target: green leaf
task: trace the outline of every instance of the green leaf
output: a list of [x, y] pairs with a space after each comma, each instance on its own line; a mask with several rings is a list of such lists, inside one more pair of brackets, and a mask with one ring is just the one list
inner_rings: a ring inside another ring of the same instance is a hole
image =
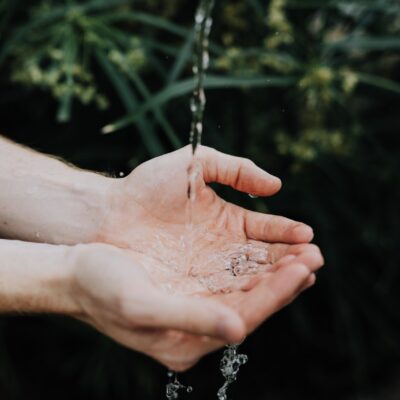
[[66, 122], [70, 120], [72, 107], [73, 95], [74, 84], [73, 69], [77, 58], [78, 48], [77, 38], [76, 38], [71, 29], [66, 32], [65, 57], [65, 63], [66, 79], [67, 91], [60, 101], [59, 109], [57, 115], [57, 122]]
[[34, 30], [43, 29], [43, 26], [49, 23], [53, 23], [60, 19], [66, 19], [71, 10], [75, 10], [78, 13], [84, 14], [89, 12], [112, 8], [121, 5], [130, 3], [130, 0], [96, 0], [84, 5], [65, 5], [57, 7], [52, 7], [50, 11], [44, 12], [42, 15], [38, 15], [29, 22], [16, 29], [11, 35], [9, 39], [2, 46], [0, 52], [0, 65], [9, 54], [18, 41], [22, 39], [23, 40]]
[[[108, 59], [104, 53], [99, 50], [97, 50], [95, 54], [98, 61], [114, 86], [115, 89], [119, 95], [125, 107], [128, 112], [134, 112], [138, 107], [138, 101], [135, 94], [133, 92], [129, 87], [129, 83], [125, 78], [114, 66]], [[147, 149], [152, 156], [156, 156], [164, 153], [165, 151], [163, 146], [152, 127], [142, 115], [138, 120], [137, 123], [138, 130]], [[103, 128], [103, 133], [110, 133], [105, 130]]]
[[145, 24], [163, 30], [165, 30], [176, 35], [185, 37], [189, 34], [189, 30], [173, 23], [163, 18], [159, 17], [149, 14], [141, 12], [133, 12], [128, 11], [124, 12], [118, 12], [110, 13], [104, 16], [99, 17], [102, 21], [119, 22], [124, 21], [137, 22]]
[[341, 41], [329, 43], [325, 43], [324, 46], [329, 48], [349, 50], [355, 49], [368, 50], [380, 50], [380, 51], [400, 49], [400, 36], [388, 37], [377, 37], [359, 36], [347, 38]]
[[[195, 82], [192, 78], [177, 82], [167, 87], [154, 96], [147, 102], [138, 108], [135, 112], [124, 117], [115, 122], [104, 127], [103, 132], [108, 133], [118, 130], [132, 123], [144, 113], [155, 106], [163, 104], [170, 100], [192, 92], [195, 86]], [[293, 85], [297, 80], [296, 78], [286, 77], [267, 76], [243, 78], [239, 77], [208, 76], [205, 80], [204, 87], [209, 89], [226, 88], [244, 88], [267, 87], [283, 87]]]
[[187, 61], [191, 58], [194, 39], [194, 31], [192, 31], [185, 41], [177, 57], [169, 75], [167, 79], [167, 84], [170, 84], [175, 81], [180, 75]]
[[366, 7], [370, 10], [381, 10], [387, 13], [397, 13], [400, 11], [400, 7], [392, 2], [391, 3], [383, 1], [369, 0], [346, 1], [344, 0], [340, 1], [336, 0], [326, 0], [322, 1], [318, 0], [289, 0], [286, 5], [286, 7], [291, 8], [305, 8], [303, 9], [312, 8], [320, 9], [329, 8], [333, 8], [337, 9], [342, 6], [351, 7], [358, 7], [362, 6]]
[[393, 92], [397, 94], [400, 94], [400, 84], [394, 81], [378, 76], [370, 74], [358, 73], [357, 74], [357, 75], [359, 82], [380, 88], [389, 91]]

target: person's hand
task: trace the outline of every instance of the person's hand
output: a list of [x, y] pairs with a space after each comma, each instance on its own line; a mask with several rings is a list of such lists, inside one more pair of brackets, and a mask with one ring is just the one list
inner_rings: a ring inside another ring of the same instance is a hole
[[187, 368], [208, 351], [212, 337], [218, 344], [243, 340], [245, 327], [241, 318], [229, 307], [212, 299], [191, 297], [168, 294], [157, 286], [143, 267], [145, 260], [140, 254], [103, 244], [86, 244], [71, 247], [68, 256], [68, 266], [70, 271], [68, 304], [75, 304], [73, 316], [77, 317], [127, 347], [145, 353], [172, 369], [179, 370]]
[[238, 342], [268, 316], [275, 312], [312, 283], [309, 269], [298, 260], [306, 261], [307, 255], [311, 257], [312, 252], [302, 251], [301, 246], [296, 248], [299, 253], [296, 262], [294, 255], [283, 257], [270, 272], [263, 275], [257, 283], [252, 283], [242, 290], [221, 295], [214, 295], [214, 299], [173, 294], [166, 292], [154, 283], [144, 267], [148, 261], [147, 257], [137, 253], [102, 244], [90, 244], [71, 247], [68, 261], [71, 279], [68, 292], [72, 300], [65, 303], [74, 303], [74, 315], [125, 346], [149, 355], [171, 369], [181, 371], [193, 366], [203, 355], [228, 343]]
[[[149, 273], [155, 285], [174, 296], [179, 293], [194, 296], [210, 296], [238, 311], [245, 323], [246, 335], [253, 330], [268, 317], [288, 303], [305, 288], [311, 286], [315, 280], [314, 272], [324, 263], [318, 247], [307, 243], [313, 238], [312, 229], [306, 225], [286, 218], [248, 211], [221, 199], [207, 184], [213, 182], [229, 185], [238, 190], [260, 196], [268, 196], [277, 192], [281, 185], [280, 180], [270, 175], [248, 160], [226, 155], [205, 147], [200, 147], [196, 154], [196, 161], [192, 163], [190, 148], [185, 148], [152, 160], [139, 166], [126, 178], [118, 180], [114, 185], [113, 204], [98, 236], [98, 240], [129, 249], [142, 258], [142, 265]], [[171, 349], [172, 356], [183, 365], [190, 366], [204, 353], [224, 344], [210, 340], [202, 347], [202, 351], [195, 351], [199, 338], [189, 339], [183, 334], [180, 346]], [[190, 174], [192, 197], [195, 191], [195, 201], [188, 200], [188, 175]], [[192, 360], [188, 363], [187, 354], [191, 354]]]

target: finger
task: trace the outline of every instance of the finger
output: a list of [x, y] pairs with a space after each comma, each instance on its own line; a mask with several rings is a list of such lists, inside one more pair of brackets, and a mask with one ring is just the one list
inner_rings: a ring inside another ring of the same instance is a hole
[[196, 298], [185, 296], [177, 296], [165, 295], [158, 299], [155, 304], [157, 311], [157, 318], [149, 318], [146, 322], [146, 327], [155, 327], [167, 329], [173, 329], [196, 335], [204, 335], [220, 339], [226, 342], [236, 342], [242, 340], [245, 334], [245, 326], [243, 321], [235, 311], [228, 307], [211, 299], [201, 298]]
[[282, 258], [288, 255], [292, 255], [297, 256], [303, 253], [308, 252], [314, 252], [320, 254], [322, 258], [320, 248], [314, 244], [308, 243], [297, 244], [275, 243], [270, 244], [266, 243], [265, 244], [268, 254], [268, 262], [275, 263], [280, 262]]
[[320, 252], [314, 251], [310, 251], [312, 252], [305, 252], [298, 255], [295, 262], [299, 262], [305, 265], [309, 268], [310, 272], [315, 272], [323, 266], [324, 262], [324, 260]]
[[281, 180], [258, 167], [255, 163], [248, 159], [228, 155], [202, 145], [197, 154], [199, 159], [203, 166], [204, 179], [206, 183], [216, 182], [230, 186], [240, 191], [260, 196], [268, 196], [274, 194], [280, 190], [281, 186]]
[[302, 292], [310, 288], [315, 284], [316, 280], [316, 274], [314, 273], [312, 273], [306, 281], [304, 285], [301, 290], [301, 292]]
[[313, 232], [312, 228], [305, 224], [289, 219], [285, 217], [255, 212], [243, 209], [242, 209], [244, 220], [244, 227], [246, 235], [250, 239], [272, 242], [295, 243], [307, 243], [311, 241], [313, 237]]
[[310, 275], [310, 271], [305, 265], [298, 263], [291, 263], [282, 267], [276, 272], [263, 280], [255, 287], [250, 291], [245, 294], [242, 301], [239, 305], [240, 309], [239, 313], [245, 321], [249, 331], [252, 331], [266, 319], [279, 310], [288, 304], [299, 294]]
[[[299, 245], [274, 247], [275, 245], [269, 246], [272, 251], [274, 255], [269, 257], [277, 258], [278, 260], [273, 266], [272, 270], [276, 270], [282, 266], [287, 264], [295, 259], [297, 263], [301, 263], [305, 265], [309, 268], [310, 272], [314, 272], [321, 268], [324, 264], [324, 260], [319, 248], [315, 245], [311, 244], [306, 244], [302, 245]], [[282, 254], [276, 254], [280, 252], [285, 252]]]

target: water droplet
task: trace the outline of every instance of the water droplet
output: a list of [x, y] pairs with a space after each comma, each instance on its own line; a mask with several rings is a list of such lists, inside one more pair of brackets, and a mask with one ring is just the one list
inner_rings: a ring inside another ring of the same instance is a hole
[[119, 176], [122, 177], [124, 176], [124, 172], [120, 171], [122, 172], [119, 172]]
[[197, 110], [197, 106], [195, 101], [193, 100], [195, 99], [191, 99], [190, 104], [190, 109], [192, 113], [195, 113]]
[[250, 198], [254, 199], [260, 197], [258, 196], [250, 193], [248, 194]]
[[196, 13], [195, 18], [195, 23], [199, 25], [200, 23], [201, 25], [204, 20], [205, 16], [204, 8], [199, 8]]
[[203, 65], [203, 69], [207, 69], [209, 65], [209, 56], [208, 52], [205, 52], [203, 55], [202, 63]]
[[201, 122], [198, 122], [196, 125], [196, 129], [198, 133], [202, 133], [203, 126]]
[[173, 400], [178, 399], [179, 395], [179, 391], [184, 388], [188, 394], [194, 390], [191, 386], [186, 386], [179, 382], [177, 375], [175, 372], [169, 371], [167, 374], [168, 377], [170, 382], [166, 385], [166, 398], [169, 400]]
[[230, 384], [236, 380], [240, 367], [248, 361], [247, 355], [241, 354], [237, 354], [238, 345], [228, 345], [224, 351], [223, 356], [220, 362], [220, 370], [225, 379], [223, 386], [219, 389], [217, 395], [219, 400], [227, 400], [227, 390]]

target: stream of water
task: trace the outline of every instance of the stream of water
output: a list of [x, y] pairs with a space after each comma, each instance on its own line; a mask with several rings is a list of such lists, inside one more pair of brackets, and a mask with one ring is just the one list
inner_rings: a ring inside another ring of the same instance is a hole
[[[196, 199], [196, 182], [198, 171], [194, 158], [196, 149], [201, 143], [203, 128], [203, 118], [206, 102], [204, 87], [205, 75], [209, 65], [209, 37], [212, 25], [212, 12], [215, 0], [200, 0], [194, 17], [195, 44], [193, 66], [193, 71], [195, 86], [190, 103], [192, 118], [189, 140], [192, 147], [193, 158], [188, 173], [188, 200], [187, 231], [185, 247], [186, 258], [185, 262], [187, 274], [196, 278], [195, 270], [192, 261], [193, 244], [191, 238], [194, 229], [193, 222], [194, 203]], [[239, 275], [251, 272], [248, 253], [241, 248], [240, 255], [231, 259], [228, 266], [225, 261], [220, 263], [225, 273], [221, 284], [213, 273], [207, 278], [202, 278], [200, 283], [210, 291], [215, 293], [227, 288], [226, 272], [228, 271], [231, 279], [237, 280]], [[220, 370], [225, 380], [217, 394], [218, 400], [227, 400], [227, 390], [230, 384], [236, 380], [241, 365], [247, 362], [247, 355], [237, 353], [238, 345], [234, 344], [226, 346], [220, 364]], [[192, 388], [179, 382], [176, 372], [168, 372], [169, 382], [166, 387], [166, 396], [168, 400], [178, 399], [180, 390], [191, 392]], [[267, 259], [267, 253], [264, 249], [263, 258]]]
[[197, 147], [201, 142], [203, 127], [203, 117], [206, 101], [204, 89], [204, 84], [205, 74], [209, 65], [209, 54], [208, 50], [209, 44], [209, 37], [212, 25], [212, 12], [214, 5], [214, 0], [200, 0], [195, 16], [194, 24], [195, 34], [195, 46], [193, 68], [193, 73], [196, 85], [192, 95], [190, 106], [192, 114], [192, 120], [189, 141], [192, 146], [193, 155]]

